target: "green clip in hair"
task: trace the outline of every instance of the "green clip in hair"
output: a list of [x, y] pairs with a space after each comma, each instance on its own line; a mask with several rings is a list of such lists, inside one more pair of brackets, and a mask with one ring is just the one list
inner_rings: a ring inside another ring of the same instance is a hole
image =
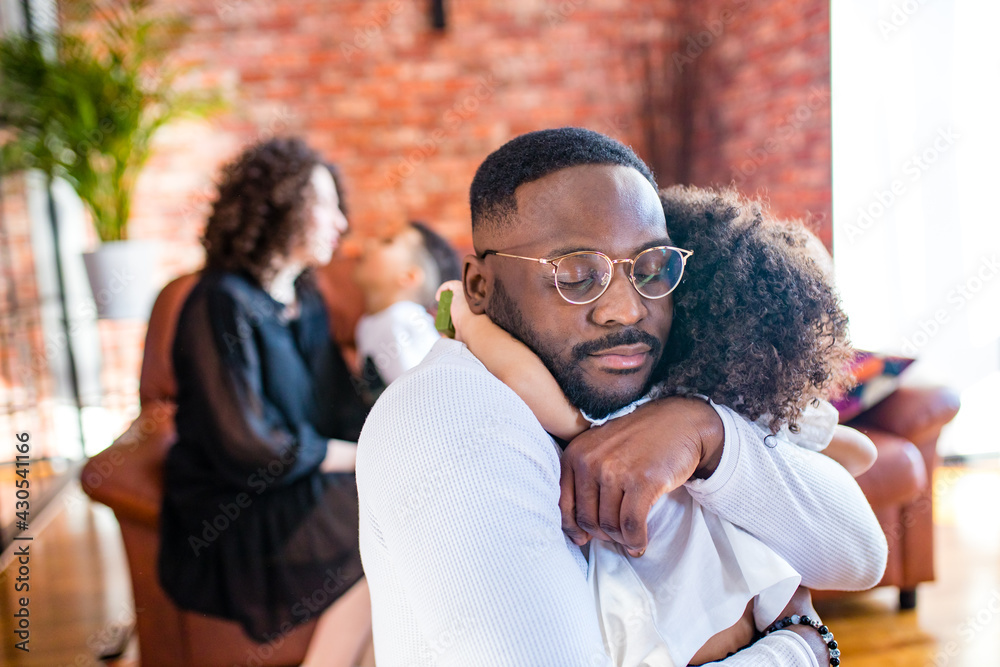
[[453, 295], [452, 290], [444, 290], [441, 294], [435, 321], [435, 328], [442, 334], [450, 338], [454, 338], [456, 332], [452, 320], [450, 311]]

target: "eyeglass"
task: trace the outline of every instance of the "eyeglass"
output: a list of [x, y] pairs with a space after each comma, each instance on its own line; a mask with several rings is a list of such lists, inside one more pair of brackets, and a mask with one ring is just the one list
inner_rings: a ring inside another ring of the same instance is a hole
[[555, 286], [562, 298], [570, 303], [580, 305], [591, 303], [602, 296], [610, 284], [614, 271], [614, 265], [627, 262], [631, 264], [629, 275], [630, 282], [641, 296], [650, 299], [661, 299], [674, 291], [681, 281], [688, 257], [692, 255], [694, 251], [668, 246], [657, 246], [643, 251], [631, 259], [612, 259], [603, 253], [595, 251], [579, 251], [549, 259], [527, 257], [490, 250], [482, 252], [482, 257], [492, 255], [522, 259], [552, 266]]

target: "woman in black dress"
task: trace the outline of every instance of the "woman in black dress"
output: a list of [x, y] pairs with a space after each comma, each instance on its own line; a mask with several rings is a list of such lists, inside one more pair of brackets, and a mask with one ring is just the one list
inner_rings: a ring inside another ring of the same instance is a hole
[[307, 269], [327, 263], [347, 225], [333, 173], [312, 150], [298, 139], [276, 139], [251, 148], [225, 168], [203, 241], [207, 256], [205, 270], [181, 311], [172, 353], [178, 386], [176, 421], [178, 440], [166, 460], [159, 566], [161, 585], [180, 607], [238, 621], [250, 637], [259, 642], [274, 641], [302, 622], [320, 618], [305, 664], [321, 657], [322, 664], [351, 664], [370, 633], [370, 606], [358, 549], [358, 507], [352, 452], [367, 411], [353, 387], [347, 367], [331, 335], [325, 306]]

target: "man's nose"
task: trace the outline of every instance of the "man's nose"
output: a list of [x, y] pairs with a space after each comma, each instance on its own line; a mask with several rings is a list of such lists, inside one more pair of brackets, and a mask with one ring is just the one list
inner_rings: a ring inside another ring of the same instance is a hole
[[623, 263], [615, 266], [615, 270], [606, 291], [595, 303], [593, 318], [595, 323], [602, 326], [616, 325], [627, 326], [634, 325], [646, 317], [648, 311], [643, 299], [632, 285], [629, 276], [629, 264]]

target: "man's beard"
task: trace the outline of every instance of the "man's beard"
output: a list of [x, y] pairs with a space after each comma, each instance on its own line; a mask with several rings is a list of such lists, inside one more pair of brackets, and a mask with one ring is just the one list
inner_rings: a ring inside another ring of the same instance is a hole
[[[644, 344], [650, 346], [650, 355], [655, 362], [659, 358], [662, 345], [656, 338], [647, 333], [634, 328], [623, 328], [595, 341], [581, 343], [573, 347], [571, 359], [567, 362], [559, 362], [554, 351], [545, 349], [513, 300], [507, 293], [501, 281], [495, 279], [493, 295], [486, 312], [492, 321], [530, 348], [541, 360], [560, 386], [570, 403], [592, 418], [601, 419], [628, 405], [647, 393], [652, 382], [651, 376], [637, 391], [609, 393], [587, 384], [580, 362], [590, 354], [621, 345]], [[622, 370], [622, 374], [637, 372], [630, 370]]]

